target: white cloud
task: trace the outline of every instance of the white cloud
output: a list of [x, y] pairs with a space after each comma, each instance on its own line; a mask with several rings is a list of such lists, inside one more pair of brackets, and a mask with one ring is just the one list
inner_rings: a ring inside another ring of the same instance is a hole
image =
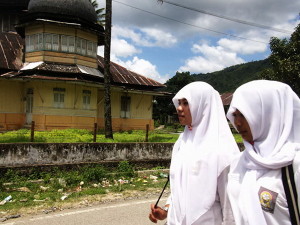
[[147, 41], [148, 40], [143, 39], [142, 34], [137, 32], [133, 29], [128, 27], [123, 27], [116, 25], [117, 26], [113, 26], [112, 31], [112, 35], [115, 39], [124, 38], [128, 39], [137, 44], [143, 46], [147, 46], [151, 44]]
[[[139, 48], [138, 50], [134, 45], [128, 43], [126, 40], [122, 39], [118, 39], [114, 37], [114, 38], [111, 39], [111, 55], [115, 55], [117, 57], [128, 57], [132, 56], [136, 54], [140, 54], [142, 52]], [[99, 48], [98, 46], [98, 55], [104, 56], [104, 46], [100, 46]]]
[[153, 28], [140, 28], [142, 29], [136, 28], [114, 26], [112, 30], [112, 35], [115, 39], [124, 38], [125, 38], [129, 40], [134, 44], [139, 46], [150, 47], [170, 47], [177, 43], [177, 39], [170, 33], [166, 32], [165, 31]]
[[185, 61], [185, 65], [180, 67], [178, 71], [188, 71], [192, 73], [206, 73], [221, 70], [226, 67], [237, 64], [244, 63], [244, 61], [242, 58], [238, 57], [236, 53], [227, 50], [220, 46], [210, 46], [206, 44], [202, 44], [202, 45], [195, 44], [192, 49], [192, 52], [202, 54], [199, 56], [191, 57]]
[[250, 41], [240, 40], [235, 40], [223, 38], [218, 41], [218, 43], [219, 45], [225, 49], [226, 49], [239, 54], [243, 54], [247, 55], [257, 53], [261, 53], [266, 51], [267, 49], [268, 44], [264, 43]]
[[153, 46], [164, 47], [170, 47], [177, 43], [177, 39], [170, 33], [166, 32], [165, 31], [152, 28], [143, 28], [145, 29], [140, 29], [148, 36], [146, 37], [152, 40], [153, 40]]
[[126, 40], [122, 39], [117, 39], [115, 38], [111, 40], [111, 52], [116, 55], [120, 57], [126, 57], [131, 56], [135, 54], [141, 53], [141, 50], [139, 50], [132, 45], [127, 42]]
[[126, 68], [139, 74], [144, 76], [155, 80], [162, 83], [165, 83], [166, 79], [166, 78], [161, 77], [157, 70], [156, 66], [152, 64], [152, 63], [148, 61], [143, 59], [139, 59], [138, 57], [134, 57], [132, 60], [128, 60], [125, 62]]

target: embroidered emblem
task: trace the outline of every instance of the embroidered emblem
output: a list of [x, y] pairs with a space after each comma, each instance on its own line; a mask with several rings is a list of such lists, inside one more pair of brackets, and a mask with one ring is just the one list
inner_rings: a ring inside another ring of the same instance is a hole
[[261, 206], [263, 210], [267, 212], [274, 213], [275, 205], [278, 194], [278, 193], [272, 191], [266, 188], [262, 187], [260, 187], [259, 192], [259, 197]]

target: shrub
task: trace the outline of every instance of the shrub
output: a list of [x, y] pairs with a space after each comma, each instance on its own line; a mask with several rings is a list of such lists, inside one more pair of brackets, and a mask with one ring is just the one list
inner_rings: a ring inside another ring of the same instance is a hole
[[127, 161], [120, 161], [118, 165], [117, 172], [126, 177], [133, 177], [135, 175], [133, 166]]
[[107, 177], [107, 172], [105, 168], [101, 166], [97, 166], [95, 167], [85, 167], [82, 172], [84, 180], [88, 182], [98, 182], [102, 179]]

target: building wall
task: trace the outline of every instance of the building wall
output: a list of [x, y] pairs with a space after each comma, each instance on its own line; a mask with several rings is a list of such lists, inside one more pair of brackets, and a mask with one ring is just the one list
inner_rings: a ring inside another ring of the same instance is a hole
[[[94, 130], [94, 123], [97, 123], [99, 129], [104, 129], [105, 125], [104, 120], [104, 90], [98, 91], [97, 87], [65, 82], [43, 81], [37, 81], [23, 82], [14, 80], [0, 80], [0, 130], [8, 130], [19, 129], [34, 121], [36, 130], [44, 130], [73, 128]], [[154, 122], [152, 118], [152, 95], [129, 93], [126, 95], [131, 97], [130, 110], [130, 118], [121, 118], [121, 96], [125, 94], [116, 90], [111, 93], [112, 111], [112, 127], [114, 131], [144, 129], [148, 124], [150, 129], [154, 129]], [[59, 88], [64, 89], [64, 103], [62, 108], [57, 108], [54, 102], [54, 88]], [[83, 90], [91, 91], [90, 106], [87, 110], [83, 104]], [[33, 99], [31, 113], [26, 113], [29, 99], [27, 94], [31, 88]], [[30, 114], [31, 119], [28, 119]]]
[[[26, 86], [26, 88], [33, 88], [34, 92], [34, 100], [33, 107], [32, 120], [35, 121], [36, 130], [62, 129], [69, 128], [89, 129], [93, 129], [94, 123], [96, 122], [97, 114], [96, 102], [97, 98], [97, 88], [85, 86], [77, 84], [71, 84], [63, 82], [56, 82], [36, 81], [38, 82], [33, 82], [29, 85]], [[64, 97], [64, 104], [62, 108], [56, 108], [54, 101], [54, 88], [65, 88]], [[90, 108], [85, 110], [83, 107], [83, 100], [82, 94], [83, 90], [87, 90], [91, 91]]]
[[[153, 103], [152, 105], [153, 96], [151, 95], [140, 93], [142, 94], [123, 92], [119, 91], [115, 91], [111, 93], [111, 103], [112, 127], [114, 131], [127, 130], [132, 130], [139, 129], [137, 130], [146, 129], [148, 123], [150, 130], [154, 129], [154, 121], [152, 118], [152, 111]], [[98, 118], [97, 122], [99, 128], [105, 128], [104, 115], [104, 90], [100, 90], [98, 96]], [[130, 110], [130, 118], [121, 118], [121, 96], [125, 95], [131, 97]]]
[[24, 110], [24, 92], [22, 83], [13, 81], [5, 80], [0, 80], [0, 103], [1, 101], [0, 108], [0, 130], [10, 130], [17, 129], [21, 128], [24, 123], [25, 119]]

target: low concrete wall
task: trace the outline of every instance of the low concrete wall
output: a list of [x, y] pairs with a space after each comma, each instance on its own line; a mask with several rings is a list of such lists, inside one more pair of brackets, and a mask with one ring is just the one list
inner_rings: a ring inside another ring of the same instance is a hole
[[[16, 144], [0, 144], [0, 168], [15, 167], [27, 167], [49, 165], [85, 164], [86, 163], [112, 163], [127, 160], [125, 161], [136, 162], [150, 163], [157, 162], [165, 162], [169, 163], [171, 158], [173, 143], [20, 143]], [[243, 144], [239, 144], [240, 149], [243, 150]]]
[[170, 161], [173, 143], [65, 143], [27, 143], [21, 144], [17, 144], [0, 144], [0, 167], [20, 167], [44, 165], [57, 165], [70, 164], [93, 163], [118, 162], [123, 160], [132, 161]]

